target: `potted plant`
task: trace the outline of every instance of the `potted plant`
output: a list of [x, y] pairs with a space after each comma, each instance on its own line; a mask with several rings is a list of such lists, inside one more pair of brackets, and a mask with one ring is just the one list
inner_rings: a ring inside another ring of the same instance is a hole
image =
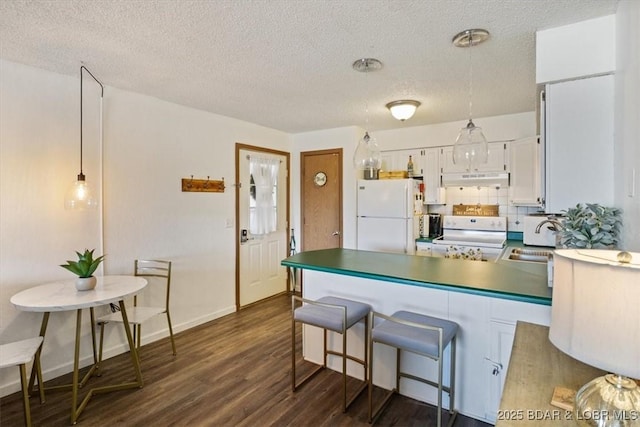
[[574, 248], [614, 248], [618, 241], [621, 224], [621, 210], [614, 207], [605, 207], [598, 204], [588, 204], [583, 205], [579, 203], [576, 207], [563, 211], [566, 215], [561, 219], [563, 227], [559, 230], [561, 247]]
[[78, 257], [78, 261], [67, 260], [67, 264], [60, 265], [64, 268], [79, 276], [76, 282], [76, 288], [81, 291], [94, 289], [97, 281], [93, 274], [103, 260], [105, 256], [100, 256], [94, 259], [93, 254], [95, 249], [91, 250], [85, 249], [84, 253], [76, 252]]

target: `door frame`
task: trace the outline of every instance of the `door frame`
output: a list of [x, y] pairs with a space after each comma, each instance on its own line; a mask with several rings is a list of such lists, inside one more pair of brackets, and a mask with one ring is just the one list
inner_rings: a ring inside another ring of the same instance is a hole
[[[239, 210], [241, 185], [239, 168], [240, 156], [240, 150], [246, 150], [264, 153], [268, 153], [283, 156], [286, 160], [286, 171], [287, 169], [286, 179], [286, 254], [289, 254], [290, 234], [290, 153], [283, 151], [236, 142], [235, 147], [235, 225], [235, 231], [234, 235], [235, 241], [235, 294], [236, 312], [241, 309], [240, 302], [240, 227], [239, 229], [240, 214]], [[289, 280], [287, 280], [287, 288], [286, 292], [290, 291], [290, 287]], [[253, 304], [249, 304], [241, 308], [250, 307]]]
[[[301, 224], [304, 225], [305, 215], [305, 203], [304, 205], [305, 195], [304, 184], [306, 176], [305, 163], [305, 158], [311, 156], [329, 154], [338, 154], [339, 166], [338, 172], [340, 185], [338, 186], [339, 208], [340, 247], [343, 248], [343, 237], [344, 237], [343, 222], [343, 148], [335, 148], [334, 149], [316, 150], [312, 151], [300, 152], [300, 167], [301, 171], [300, 176], [300, 211], [301, 215], [300, 220]], [[304, 233], [301, 233], [301, 249], [304, 250], [305, 246], [305, 237]]]

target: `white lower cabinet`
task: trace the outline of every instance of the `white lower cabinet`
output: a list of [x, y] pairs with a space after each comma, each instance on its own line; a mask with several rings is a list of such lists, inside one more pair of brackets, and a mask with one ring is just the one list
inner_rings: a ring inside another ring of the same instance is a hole
[[[410, 286], [383, 281], [308, 270], [304, 270], [304, 296], [313, 299], [328, 295], [353, 299], [371, 304], [374, 310], [389, 315], [399, 310], [406, 310], [442, 318], [447, 318], [458, 323], [456, 366], [456, 407], [460, 413], [473, 418], [489, 422], [495, 422], [510, 357], [516, 322], [520, 320], [549, 326], [551, 308], [548, 306], [417, 286]], [[373, 356], [375, 360], [373, 378], [375, 384], [387, 389], [393, 388], [395, 383], [395, 350], [381, 345], [376, 345]], [[322, 335], [318, 328], [304, 327], [304, 358], [321, 363], [322, 359]], [[437, 404], [435, 389], [416, 382], [402, 381], [400, 394], [432, 404]], [[404, 354], [402, 366], [409, 371], [436, 378], [435, 362], [410, 354]], [[363, 330], [359, 325], [349, 332], [349, 351], [356, 356], [362, 356]], [[444, 355], [445, 386], [449, 375], [449, 348]], [[359, 378], [363, 377], [362, 369], [349, 365], [348, 374]], [[341, 346], [338, 337], [331, 335], [329, 342], [331, 348]], [[341, 370], [341, 364], [336, 360], [330, 360], [329, 367], [335, 370]], [[445, 393], [443, 405], [448, 408], [448, 400]]]
[[542, 305], [499, 299], [489, 299], [489, 316], [488, 320], [489, 334], [486, 362], [486, 369], [484, 370], [486, 386], [484, 390], [487, 398], [485, 405], [486, 410], [485, 419], [490, 422], [495, 423], [509, 364], [517, 320], [548, 326], [551, 318], [551, 307]]
[[489, 320], [489, 347], [488, 356], [486, 360], [489, 366], [485, 371], [487, 378], [486, 382], [489, 387], [489, 391], [486, 395], [487, 399], [485, 416], [488, 421], [495, 423], [505, 381], [513, 343], [515, 332], [515, 323], [509, 323], [493, 320]]

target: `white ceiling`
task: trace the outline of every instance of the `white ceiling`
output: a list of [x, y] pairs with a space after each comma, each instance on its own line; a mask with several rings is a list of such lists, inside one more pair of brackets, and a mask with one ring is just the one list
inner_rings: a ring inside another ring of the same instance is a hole
[[[369, 108], [369, 130], [388, 129], [466, 119], [468, 111], [469, 50], [452, 46], [451, 39], [457, 32], [470, 28], [485, 28], [492, 34], [487, 42], [471, 49], [473, 72], [473, 117], [482, 117], [535, 110], [535, 31], [614, 13], [618, 0], [172, 0], [39, 0], [1, 0], [0, 5], [0, 57], [59, 73], [78, 76], [83, 62], [104, 84], [292, 133], [354, 125], [366, 127], [365, 107]], [[392, 118], [384, 104], [397, 99], [414, 99], [423, 103], [413, 118], [403, 123]], [[383, 61], [384, 69], [374, 73], [357, 73], [350, 65], [362, 57], [373, 57]]]

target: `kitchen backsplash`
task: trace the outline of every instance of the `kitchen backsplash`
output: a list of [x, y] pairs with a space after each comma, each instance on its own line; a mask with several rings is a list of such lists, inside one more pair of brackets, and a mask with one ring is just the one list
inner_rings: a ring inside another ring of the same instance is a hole
[[499, 204], [499, 215], [504, 216], [508, 218], [508, 231], [523, 231], [524, 216], [540, 211], [540, 208], [532, 207], [519, 207], [509, 206], [508, 201], [508, 188], [468, 187], [455, 188], [451, 187], [446, 189], [446, 205], [429, 205], [428, 213], [439, 213], [443, 215], [451, 215], [453, 210], [453, 205], [460, 204]]

